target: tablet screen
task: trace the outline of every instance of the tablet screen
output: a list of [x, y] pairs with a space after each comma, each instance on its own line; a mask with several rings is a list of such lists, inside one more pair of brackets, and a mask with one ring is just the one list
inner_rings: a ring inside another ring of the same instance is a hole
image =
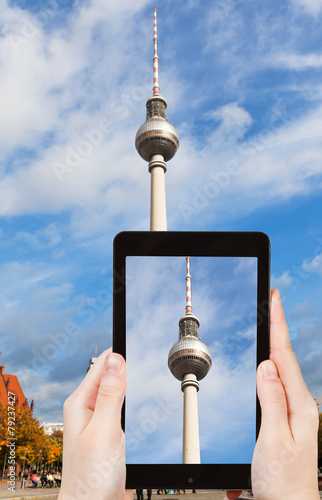
[[[251, 464], [256, 438], [256, 362], [258, 257], [225, 257], [193, 256], [189, 259], [191, 282], [191, 297], [192, 313], [200, 322], [198, 335], [211, 353], [211, 366], [207, 374], [200, 380], [197, 395], [197, 411], [201, 464]], [[179, 339], [179, 320], [187, 313], [187, 256], [126, 256], [126, 354], [128, 383], [125, 408], [126, 464], [183, 464], [183, 394], [180, 381], [169, 371], [168, 360], [170, 349]]]

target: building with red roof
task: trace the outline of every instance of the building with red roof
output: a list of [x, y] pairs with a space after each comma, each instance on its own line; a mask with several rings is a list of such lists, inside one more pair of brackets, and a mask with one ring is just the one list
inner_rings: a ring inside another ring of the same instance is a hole
[[29, 409], [32, 413], [34, 404], [32, 400], [30, 407], [18, 380], [17, 376], [8, 374], [5, 373], [5, 366], [3, 363], [0, 367], [0, 401], [2, 401], [6, 404], [8, 404], [8, 394], [10, 395], [15, 394], [15, 403], [17, 407], [23, 407]]

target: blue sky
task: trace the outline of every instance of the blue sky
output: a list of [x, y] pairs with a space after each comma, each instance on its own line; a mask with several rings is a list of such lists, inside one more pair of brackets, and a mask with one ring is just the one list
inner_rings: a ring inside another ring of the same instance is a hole
[[[198, 399], [201, 463], [251, 463], [255, 440], [256, 368], [256, 328], [257, 258], [209, 258], [191, 257], [191, 263], [193, 312], [200, 320], [199, 335], [211, 352], [212, 366], [206, 377], [200, 383]], [[126, 439], [128, 463], [182, 463], [183, 401], [180, 382], [172, 376], [167, 364], [169, 351], [179, 338], [178, 320], [185, 314], [186, 288], [186, 257], [128, 257], [126, 264], [128, 278], [126, 298], [127, 322], [127, 343], [126, 352], [128, 380], [126, 407]]]
[[203, 1], [89, 1], [18, 2], [1, 0], [0, 38], [1, 96], [0, 142], [1, 340], [1, 361], [5, 363], [7, 373], [16, 373], [29, 400], [35, 399], [35, 414], [42, 421], [62, 420], [62, 402], [81, 381], [97, 343], [100, 352], [111, 344], [111, 303], [112, 239], [119, 230], [148, 230], [150, 176], [146, 165], [134, 148], [135, 133], [145, 119], [145, 100], [152, 95], [153, 7], [158, 9], [159, 60], [161, 93], [168, 101], [168, 117], [179, 133], [180, 146], [166, 173], [168, 230], [259, 230], [269, 234], [272, 244], [272, 284], [281, 290], [294, 347], [312, 395], [322, 396], [321, 300], [322, 248], [321, 211], [322, 150], [321, 133], [322, 105], [321, 0], [257, 1], [253, 0]]

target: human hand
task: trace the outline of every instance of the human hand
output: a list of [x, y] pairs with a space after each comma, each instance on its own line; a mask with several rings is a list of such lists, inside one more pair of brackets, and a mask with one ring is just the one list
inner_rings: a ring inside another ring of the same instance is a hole
[[110, 349], [105, 351], [100, 355], [79, 386], [65, 402], [64, 407], [64, 435], [62, 483], [58, 500], [129, 500], [133, 498], [132, 490], [125, 491], [125, 440], [121, 425], [121, 410], [126, 388], [126, 373], [125, 360], [118, 354], [112, 353]]
[[259, 367], [257, 373], [257, 389], [262, 411], [262, 418], [259, 436], [255, 447], [252, 464], [252, 483], [253, 493], [256, 500], [319, 500], [317, 473], [317, 444], [318, 414], [317, 407], [305, 384], [295, 355], [290, 344], [289, 335], [279, 294], [277, 290], [272, 290], [271, 295], [270, 347], [270, 360], [264, 361]]

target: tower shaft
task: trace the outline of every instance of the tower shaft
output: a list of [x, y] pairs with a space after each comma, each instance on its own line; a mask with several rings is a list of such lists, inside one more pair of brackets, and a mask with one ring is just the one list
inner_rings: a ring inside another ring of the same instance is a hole
[[166, 166], [162, 155], [157, 154], [152, 156], [151, 160], [149, 164], [149, 169], [151, 173], [151, 183], [150, 228], [151, 231], [167, 231], [166, 205], [165, 182], [165, 176]]
[[199, 430], [198, 407], [197, 393], [199, 388], [199, 385], [195, 374], [186, 374], [181, 385], [181, 388], [183, 392], [183, 439], [182, 462], [184, 464], [200, 464], [200, 453]]

